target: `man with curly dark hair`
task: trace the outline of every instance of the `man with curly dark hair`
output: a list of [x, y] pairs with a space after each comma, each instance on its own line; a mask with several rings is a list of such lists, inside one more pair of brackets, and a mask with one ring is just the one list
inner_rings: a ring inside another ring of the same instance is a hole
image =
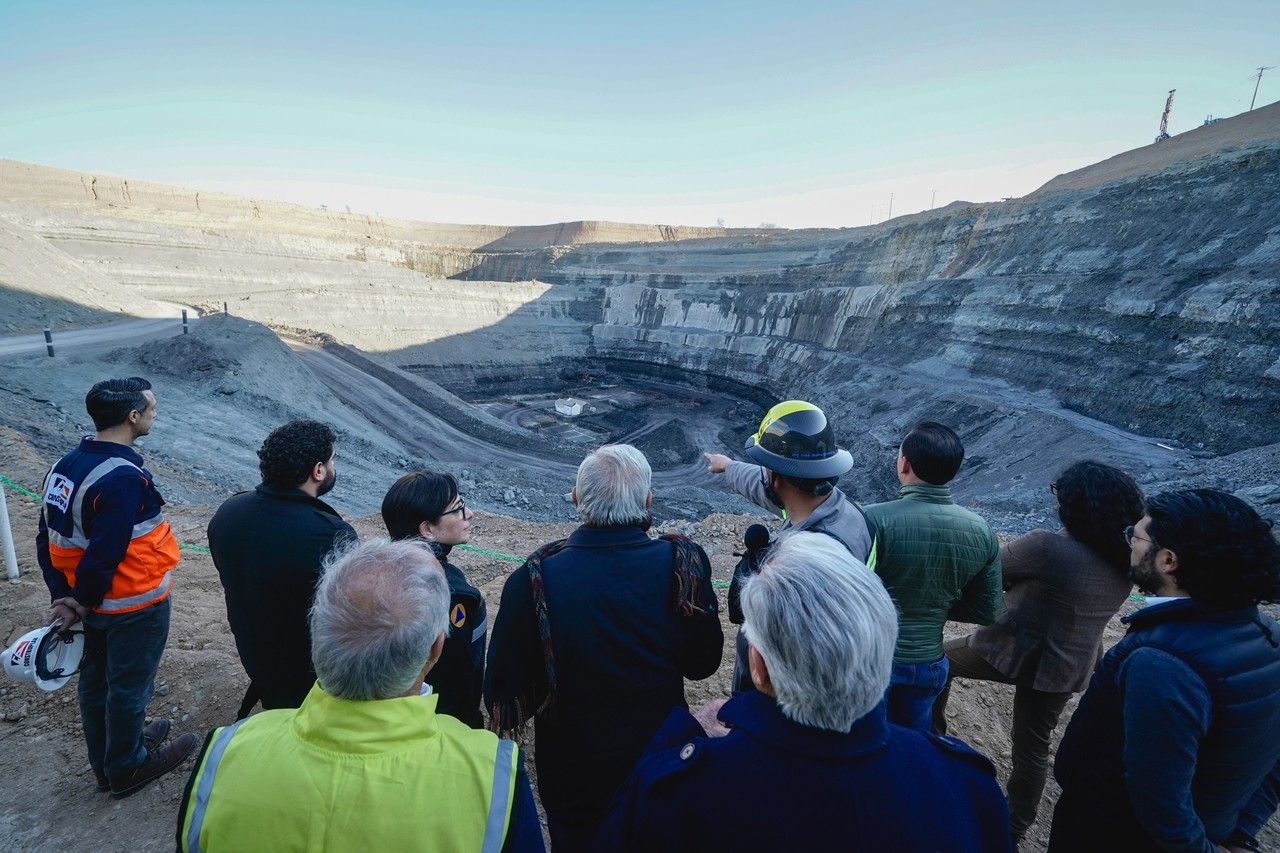
[[1195, 851], [1260, 849], [1255, 837], [1275, 810], [1280, 787], [1280, 628], [1273, 617], [1260, 613], [1257, 604], [1280, 600], [1280, 545], [1270, 523], [1240, 499], [1215, 489], [1200, 489], [1160, 494], [1147, 502], [1145, 517], [1124, 532], [1131, 546], [1130, 576], [1149, 597], [1146, 607], [1123, 619], [1130, 629], [1099, 664], [1059, 747], [1054, 773], [1063, 790], [1055, 810], [1049, 851], [1074, 851], [1088, 848]]
[[952, 677], [1015, 684], [1012, 726], [1012, 770], [1007, 784], [1011, 835], [1017, 845], [1035, 821], [1047, 775], [1052, 735], [1069, 697], [1083, 690], [1102, 651], [1102, 639], [1106, 626], [1130, 594], [1129, 553], [1123, 530], [1143, 517], [1143, 492], [1129, 475], [1114, 467], [1088, 459], [1068, 466], [1050, 486], [1064, 529], [1057, 531], [1038, 529], [1000, 547], [1000, 559], [1006, 593], [1002, 610], [995, 623], [944, 643], [950, 677], [933, 710], [933, 732], [947, 734], [946, 712]]
[[321, 498], [336, 484], [335, 453], [336, 436], [329, 426], [315, 421], [294, 420], [272, 431], [258, 451], [262, 481], [255, 489], [232, 496], [217, 511], [208, 526], [209, 546], [224, 588], [228, 617], [241, 661], [251, 681], [238, 715], [243, 719], [260, 699], [264, 709], [299, 707], [314, 682], [307, 617], [324, 557], [341, 541], [357, 538], [354, 530]]

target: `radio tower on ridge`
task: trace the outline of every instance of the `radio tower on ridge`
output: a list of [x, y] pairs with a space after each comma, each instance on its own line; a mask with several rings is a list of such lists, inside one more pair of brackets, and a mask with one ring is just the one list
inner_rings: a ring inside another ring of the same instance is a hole
[[1176, 89], [1169, 91], [1168, 96], [1161, 119], [1159, 133], [1154, 142], [1158, 142], [1166, 140], [1170, 138], [1168, 131], [1168, 122]]
[[1262, 77], [1264, 71], [1274, 68], [1274, 66], [1257, 67], [1256, 81], [1255, 88], [1249, 110], [1253, 110]]

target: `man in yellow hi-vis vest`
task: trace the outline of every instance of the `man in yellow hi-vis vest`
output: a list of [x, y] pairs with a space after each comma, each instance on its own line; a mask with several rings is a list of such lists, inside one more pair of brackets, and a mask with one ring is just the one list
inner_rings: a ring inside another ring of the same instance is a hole
[[515, 744], [436, 712], [438, 697], [423, 687], [424, 677], [439, 658], [446, 634], [450, 596], [444, 573], [430, 550], [417, 542], [368, 542], [341, 548], [327, 558], [311, 611], [312, 659], [318, 681], [299, 708], [266, 711], [210, 733], [179, 810], [178, 845], [182, 851], [416, 849], [439, 851], [543, 851], [541, 830], [520, 751]]

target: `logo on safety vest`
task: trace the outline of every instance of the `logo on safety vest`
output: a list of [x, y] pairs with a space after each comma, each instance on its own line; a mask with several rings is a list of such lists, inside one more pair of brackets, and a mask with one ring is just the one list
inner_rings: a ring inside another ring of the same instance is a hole
[[76, 485], [63, 475], [55, 473], [50, 478], [44, 497], [44, 502], [59, 509], [63, 513], [67, 512], [71, 496]]
[[452, 626], [456, 629], [464, 626], [466, 622], [467, 614], [464, 606], [460, 602], [452, 608], [450, 617]]

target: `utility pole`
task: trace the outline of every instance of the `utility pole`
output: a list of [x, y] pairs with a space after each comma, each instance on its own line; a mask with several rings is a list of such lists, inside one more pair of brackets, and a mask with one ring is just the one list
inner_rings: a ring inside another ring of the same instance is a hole
[[888, 214], [887, 218], [892, 219], [892, 209], [894, 198], [894, 194], [891, 193], [889, 203]]
[[931, 198], [930, 211], [934, 208], [936, 200], [936, 194], [937, 190], [933, 188]]
[[1274, 68], [1274, 66], [1264, 66], [1262, 67], [1258, 67], [1257, 70], [1255, 89], [1251, 100], [1250, 111], [1253, 110], [1261, 79], [1264, 71]]

